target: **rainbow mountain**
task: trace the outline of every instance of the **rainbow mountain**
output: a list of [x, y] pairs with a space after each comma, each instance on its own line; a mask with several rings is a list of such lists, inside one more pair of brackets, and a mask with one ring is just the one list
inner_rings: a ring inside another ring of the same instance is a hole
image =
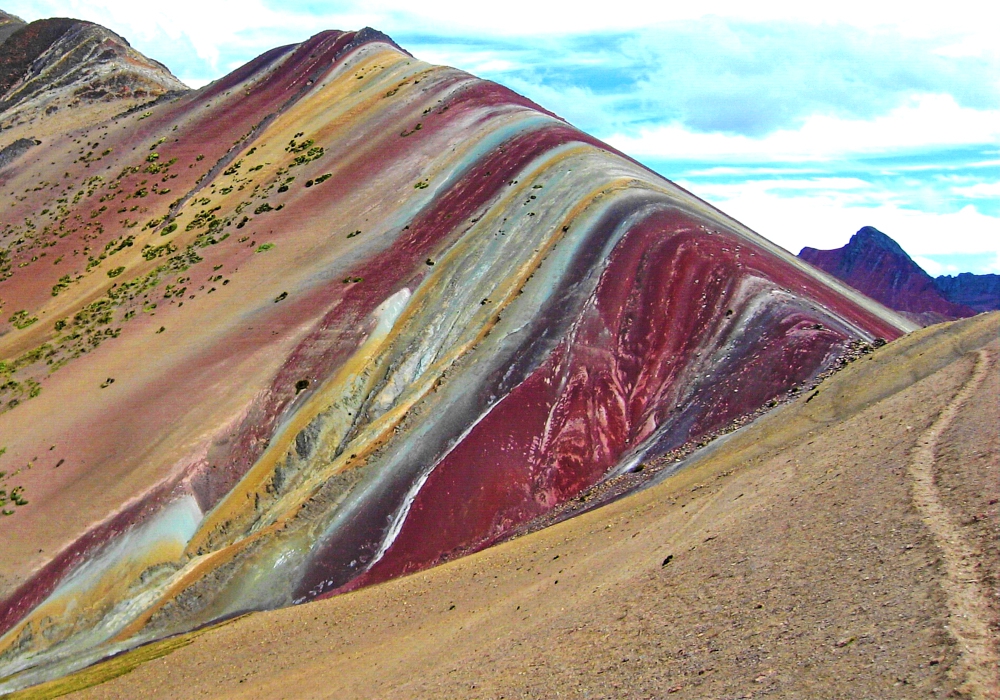
[[150, 61], [141, 78], [157, 94], [61, 92], [73, 107], [0, 115], [0, 147], [23, 143], [0, 162], [0, 539], [0, 642], [0, 692], [32, 685], [134, 646], [251, 610], [291, 605], [386, 580], [494, 544], [586, 490], [685, 445], [699, 444], [807, 385], [861, 344], [895, 339], [912, 324], [758, 235], [693, 195], [507, 88], [462, 72], [421, 62], [378, 31], [325, 31], [300, 44], [277, 48], [200, 90], [181, 90]]

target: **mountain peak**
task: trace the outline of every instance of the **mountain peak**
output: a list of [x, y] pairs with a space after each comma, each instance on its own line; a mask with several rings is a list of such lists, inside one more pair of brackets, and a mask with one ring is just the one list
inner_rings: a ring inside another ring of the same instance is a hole
[[97, 24], [71, 18], [48, 18], [26, 24], [4, 12], [0, 20], [0, 38], [3, 48], [0, 54], [0, 120], [5, 128], [43, 117], [66, 107], [75, 107], [84, 102], [155, 97], [168, 92], [188, 89], [166, 67], [134, 50], [124, 38]]
[[11, 23], [15, 23], [24, 24], [25, 22], [19, 17], [6, 12], [0, 9], [0, 25]]
[[8, 37], [14, 33], [20, 28], [26, 24], [21, 18], [10, 14], [0, 10], [0, 46], [4, 43]]
[[936, 322], [945, 318], [956, 318], [974, 315], [975, 311], [967, 306], [954, 303], [946, 298], [930, 276], [914, 261], [895, 240], [872, 226], [864, 226], [840, 249], [822, 250], [806, 247], [798, 254], [801, 258], [838, 278], [879, 302], [895, 310], [917, 315], [923, 321]]
[[853, 235], [847, 245], [849, 249], [859, 247], [865, 249], [875, 248], [911, 259], [901, 246], [893, 239], [884, 233], [872, 226], [864, 226]]

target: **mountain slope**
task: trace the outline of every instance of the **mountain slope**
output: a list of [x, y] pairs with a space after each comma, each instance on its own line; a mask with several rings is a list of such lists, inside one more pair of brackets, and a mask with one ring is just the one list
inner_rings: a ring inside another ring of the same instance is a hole
[[944, 318], [958, 318], [972, 315], [976, 312], [969, 307], [954, 303], [944, 297], [932, 278], [910, 258], [893, 239], [873, 227], [867, 226], [859, 230], [844, 247], [832, 250], [819, 250], [808, 247], [802, 249], [799, 257], [831, 274], [867, 295], [894, 310], [918, 314], [925, 313], [937, 314]]
[[[934, 470], [947, 516], [963, 523], [961, 535], [980, 549], [971, 559], [987, 592], [1000, 575], [1000, 535], [998, 467], [998, 314], [922, 330], [854, 363], [806, 397], [762, 419], [724, 444], [693, 456], [685, 470], [640, 493], [565, 523], [429, 571], [326, 601], [241, 618], [214, 629], [138, 650], [64, 681], [66, 691], [113, 679], [72, 697], [87, 700], [158, 696], [176, 698], [272, 698], [294, 693], [297, 698], [360, 698], [607, 697], [734, 698], [743, 696], [920, 698], [989, 697], [984, 679], [996, 688], [996, 668], [969, 666], [968, 647], [955, 638], [943, 552], [912, 500], [911, 454], [965, 385], [975, 387], [939, 440]], [[996, 639], [1000, 614], [995, 597], [986, 614]], [[983, 361], [989, 372], [977, 388], [973, 381]], [[126, 673], [134, 664], [163, 655]]]
[[935, 285], [948, 300], [954, 303], [968, 307], [978, 312], [1000, 310], [1000, 274], [983, 274], [961, 273], [955, 276], [944, 275], [934, 278]]
[[39, 114], [78, 107], [81, 102], [156, 97], [167, 92], [187, 89], [165, 67], [133, 50], [122, 37], [98, 25], [74, 19], [52, 18], [19, 25], [15, 22], [0, 26], [15, 28], [0, 46], [0, 128], [6, 128], [38, 118]]
[[0, 536], [21, 546], [0, 551], [5, 600], [0, 607], [0, 677], [0, 690], [30, 685], [126, 648], [249, 609], [281, 607], [420, 569], [503, 540], [522, 524], [647, 458], [706, 440], [812, 381], [854, 348], [913, 328], [905, 320], [798, 260], [707, 204], [509, 90], [459, 71], [419, 62], [378, 31], [324, 32], [301, 44], [275, 49], [211, 85], [45, 139], [0, 171], [7, 220], [0, 234], [0, 427], [9, 515], [0, 518]]
[[0, 10], [0, 46], [2, 46], [3, 42], [12, 34], [22, 27], [26, 23], [18, 17]]

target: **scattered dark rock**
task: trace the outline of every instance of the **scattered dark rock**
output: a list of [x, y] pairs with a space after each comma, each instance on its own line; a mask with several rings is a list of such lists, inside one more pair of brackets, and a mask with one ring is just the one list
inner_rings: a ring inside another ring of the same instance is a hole
[[34, 140], [22, 138], [17, 140], [0, 150], [0, 170], [18, 158], [33, 147], [39, 143]]

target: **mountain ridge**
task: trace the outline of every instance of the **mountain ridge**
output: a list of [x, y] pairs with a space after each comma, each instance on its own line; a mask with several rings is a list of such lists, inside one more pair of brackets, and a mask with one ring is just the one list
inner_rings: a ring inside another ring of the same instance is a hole
[[1000, 274], [977, 274], [964, 272], [954, 276], [948, 275], [941, 275], [934, 278], [936, 286], [940, 289], [947, 299], [955, 303], [967, 306], [978, 312], [1000, 310]]
[[19, 17], [0, 10], [0, 47], [6, 39], [26, 23]]
[[0, 424], [6, 510], [0, 532], [22, 546], [1, 551], [0, 690], [30, 685], [120, 650], [244, 611], [286, 606], [400, 575], [503, 540], [523, 524], [608, 477], [687, 444], [697, 444], [809, 385], [859, 346], [897, 338], [913, 324], [818, 271], [694, 196], [515, 93], [462, 71], [419, 61], [376, 30], [322, 32], [299, 44], [274, 49], [200, 90], [171, 93], [126, 109], [99, 96], [65, 129], [67, 115], [32, 97], [17, 107], [38, 138], [0, 172], [0, 201], [9, 217], [0, 230]]
[[896, 241], [874, 227], [865, 226], [852, 236], [846, 245], [838, 249], [826, 250], [805, 247], [799, 252], [799, 257], [827, 272], [890, 308], [933, 322], [970, 316], [976, 313], [974, 309], [947, 299], [932, 277], [923, 270], [903, 249]]
[[36, 120], [59, 110], [77, 107], [82, 102], [115, 101], [126, 99], [146, 99], [188, 89], [166, 67], [134, 50], [124, 38], [97, 24], [68, 18], [49, 18], [27, 23], [10, 22], [12, 30], [0, 43], [0, 128], [5, 130], [24, 122]]

